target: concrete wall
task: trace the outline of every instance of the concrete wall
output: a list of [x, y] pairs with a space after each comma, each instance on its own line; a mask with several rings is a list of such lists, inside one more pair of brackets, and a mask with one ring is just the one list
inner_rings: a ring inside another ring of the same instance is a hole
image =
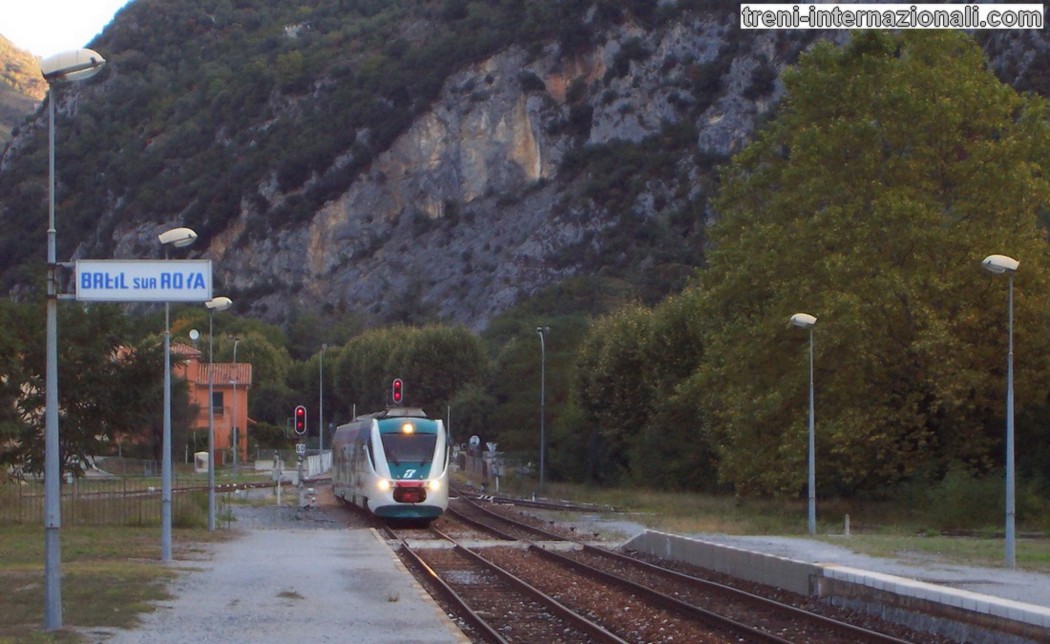
[[667, 559], [682, 561], [753, 582], [770, 585], [806, 596], [815, 594], [817, 578], [822, 574], [819, 566], [775, 556], [740, 549], [728, 546], [656, 531], [646, 531], [627, 542], [623, 547]]
[[877, 615], [890, 622], [902, 624], [921, 632], [935, 633], [951, 639], [979, 644], [1023, 644], [1050, 641], [1050, 609], [896, 576], [839, 566], [812, 564], [659, 531], [647, 531], [624, 543], [623, 548], [666, 559], [680, 561], [749, 581], [775, 587], [806, 596], [815, 596], [833, 605]]

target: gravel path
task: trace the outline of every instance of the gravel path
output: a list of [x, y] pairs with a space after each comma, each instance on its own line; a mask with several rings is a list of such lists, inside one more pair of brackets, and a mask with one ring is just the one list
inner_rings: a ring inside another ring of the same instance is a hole
[[323, 499], [313, 508], [235, 506], [235, 529], [241, 533], [232, 540], [212, 545], [203, 561], [177, 561], [172, 565], [184, 571], [171, 586], [173, 600], [159, 603], [155, 611], [143, 616], [142, 626], [133, 630], [95, 630], [83, 634], [92, 641], [121, 644], [196, 643], [217, 641], [262, 643], [313, 642], [391, 642], [450, 643], [467, 641], [408, 574], [386, 545], [363, 527], [364, 519]]

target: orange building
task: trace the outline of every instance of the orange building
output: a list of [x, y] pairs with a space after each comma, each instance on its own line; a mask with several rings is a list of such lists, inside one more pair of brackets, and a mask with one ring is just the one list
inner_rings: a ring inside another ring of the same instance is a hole
[[252, 365], [248, 363], [215, 363], [210, 365], [201, 361], [202, 352], [188, 345], [174, 342], [171, 347], [172, 355], [177, 358], [173, 365], [173, 377], [183, 378], [187, 382], [190, 406], [196, 406], [197, 415], [190, 429], [195, 432], [203, 430], [205, 437], [209, 424], [209, 375], [212, 379], [211, 385], [214, 419], [215, 460], [218, 465], [232, 461], [233, 426], [237, 426], [238, 461], [245, 464], [248, 455], [247, 444], [249, 419], [248, 414], [248, 396], [252, 381]]

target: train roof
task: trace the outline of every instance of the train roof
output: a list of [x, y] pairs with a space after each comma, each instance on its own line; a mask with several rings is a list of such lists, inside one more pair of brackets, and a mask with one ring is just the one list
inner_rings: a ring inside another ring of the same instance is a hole
[[365, 419], [378, 419], [404, 417], [428, 418], [427, 414], [420, 408], [396, 407], [392, 407], [381, 411], [357, 416], [354, 420]]

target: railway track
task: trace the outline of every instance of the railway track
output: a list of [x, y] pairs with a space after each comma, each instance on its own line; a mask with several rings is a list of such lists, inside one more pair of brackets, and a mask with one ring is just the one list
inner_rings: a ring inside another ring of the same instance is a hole
[[562, 534], [494, 512], [462, 496], [450, 503], [449, 510], [437, 523], [441, 529], [391, 530], [387, 535], [398, 540], [401, 556], [474, 641], [599, 641], [898, 642], [909, 641], [828, 617], [571, 539]]
[[437, 585], [444, 597], [459, 606], [463, 613], [457, 613], [475, 629], [483, 641], [508, 642], [626, 642], [593, 620], [563, 604], [550, 594], [536, 587], [477, 553], [457, 543], [451, 548], [407, 549], [407, 553], [416, 567], [429, 575], [431, 585]]

